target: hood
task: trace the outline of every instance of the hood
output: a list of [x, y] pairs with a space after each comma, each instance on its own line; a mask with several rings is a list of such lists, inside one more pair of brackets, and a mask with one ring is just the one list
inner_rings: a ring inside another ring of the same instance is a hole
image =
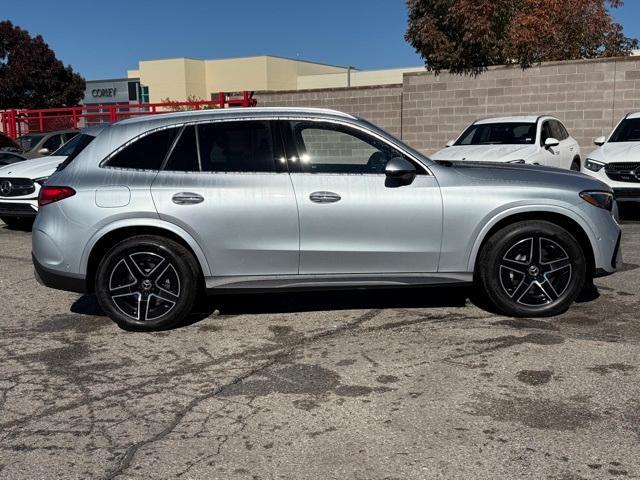
[[612, 191], [608, 185], [588, 175], [569, 170], [528, 164], [503, 164], [491, 162], [449, 161], [439, 161], [439, 165], [454, 169], [461, 175], [486, 184], [502, 185], [513, 184], [511, 185], [525, 184], [529, 186], [550, 187], [563, 189], [590, 190]]
[[600, 147], [590, 154], [588, 157], [605, 163], [620, 162], [640, 162], [640, 142], [610, 142]]
[[0, 168], [0, 176], [3, 177], [25, 178], [36, 179], [49, 176], [54, 172], [58, 165], [66, 159], [66, 156], [49, 156], [40, 158], [18, 162]]
[[460, 160], [498, 162], [508, 162], [513, 160], [526, 159], [537, 151], [536, 145], [468, 145], [466, 146], [453, 146], [441, 150], [432, 156], [433, 159], [440, 160]]

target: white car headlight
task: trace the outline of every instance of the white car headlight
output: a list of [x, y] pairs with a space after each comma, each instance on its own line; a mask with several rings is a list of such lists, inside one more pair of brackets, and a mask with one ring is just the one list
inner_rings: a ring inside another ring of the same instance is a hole
[[585, 161], [585, 168], [589, 170], [594, 172], [598, 172], [604, 168], [605, 164], [602, 162], [597, 161], [589, 158], [588, 157]]

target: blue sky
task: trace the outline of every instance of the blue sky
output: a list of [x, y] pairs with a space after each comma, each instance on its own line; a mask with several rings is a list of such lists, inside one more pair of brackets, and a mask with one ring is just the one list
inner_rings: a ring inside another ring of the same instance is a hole
[[[1, 0], [0, 19], [7, 19], [35, 34], [41, 34], [64, 62], [71, 65], [89, 80], [126, 76], [126, 69], [136, 68], [138, 60], [175, 57], [214, 58], [269, 54], [366, 69], [413, 66], [422, 65], [421, 59], [403, 39], [407, 18], [405, 0], [238, 0], [226, 1], [204, 0], [101, 0], [67, 0], [59, 2], [48, 0]], [[615, 12], [616, 19], [623, 24], [627, 35], [640, 37], [640, 0], [627, 0], [627, 5]]]

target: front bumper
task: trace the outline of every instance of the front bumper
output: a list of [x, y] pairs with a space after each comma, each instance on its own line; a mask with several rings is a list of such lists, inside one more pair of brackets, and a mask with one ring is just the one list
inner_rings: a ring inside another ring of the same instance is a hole
[[34, 204], [34, 202], [14, 202], [0, 201], [0, 217], [32, 218], [34, 218], [37, 214], [37, 208]]
[[49, 270], [37, 261], [36, 256], [32, 254], [32, 259], [34, 266], [36, 280], [41, 284], [47, 287], [67, 291], [81, 293], [87, 293], [86, 279], [84, 277], [74, 276], [67, 274], [63, 274], [58, 271]]

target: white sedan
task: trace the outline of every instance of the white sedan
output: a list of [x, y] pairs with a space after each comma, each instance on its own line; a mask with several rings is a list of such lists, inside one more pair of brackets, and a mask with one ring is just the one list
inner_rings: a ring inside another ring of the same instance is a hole
[[556, 118], [549, 116], [513, 116], [483, 119], [474, 122], [455, 140], [450, 141], [445, 148], [431, 156], [436, 160], [456, 160], [469, 161], [536, 164], [580, 171], [581, 153], [578, 142], [570, 136], [563, 124]]

